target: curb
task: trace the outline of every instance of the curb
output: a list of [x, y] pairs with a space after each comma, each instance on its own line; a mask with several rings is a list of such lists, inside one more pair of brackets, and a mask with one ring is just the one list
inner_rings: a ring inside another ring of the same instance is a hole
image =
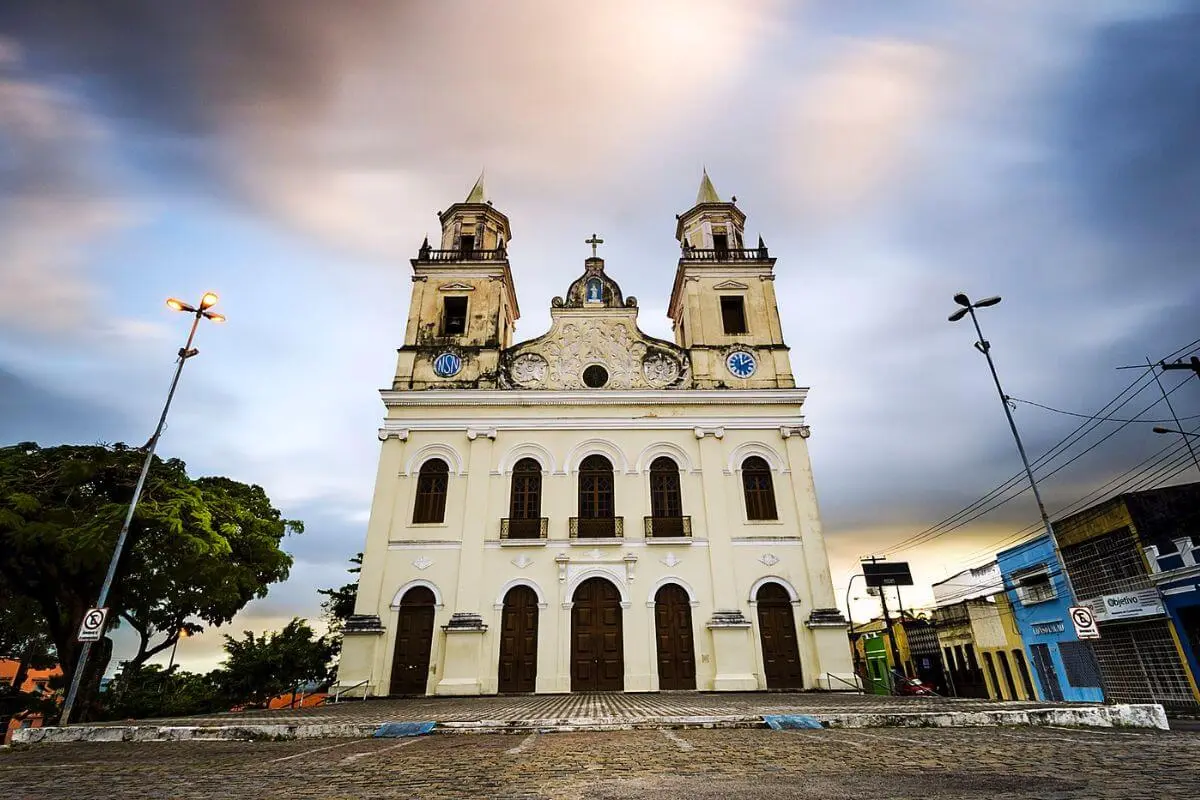
[[[1161, 704], [1122, 704], [1118, 705], [1010, 710], [874, 713], [811, 713], [827, 728], [921, 727], [945, 728], [1005, 726], [1056, 726], [1169, 730], [1167, 717]], [[334, 738], [371, 738], [379, 727], [379, 723], [266, 723], [222, 726], [159, 726], [151, 725], [27, 728], [14, 731], [14, 744], [30, 745], [39, 743], [288, 740]], [[434, 734], [475, 734], [641, 730], [646, 729], [719, 729], [767, 727], [762, 715], [718, 715], [710, 716], [598, 717], [516, 720], [486, 720], [436, 723]]]

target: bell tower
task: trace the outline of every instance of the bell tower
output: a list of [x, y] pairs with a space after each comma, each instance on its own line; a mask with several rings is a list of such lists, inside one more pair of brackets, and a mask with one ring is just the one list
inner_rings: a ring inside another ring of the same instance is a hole
[[495, 388], [500, 352], [511, 345], [519, 310], [506, 249], [511, 236], [509, 220], [488, 201], [482, 174], [464, 200], [437, 214], [441, 225], [440, 248], [433, 248], [426, 237], [412, 263], [414, 283], [403, 348], [400, 349], [393, 389], [476, 388]]
[[705, 170], [694, 206], [677, 217], [676, 237], [682, 248], [667, 314], [673, 320], [676, 343], [690, 351], [694, 383], [697, 388], [791, 388], [795, 387], [787, 347], [783, 340], [774, 287], [774, 258], [770, 258], [760, 235], [756, 247], [748, 248], [744, 242], [745, 214], [732, 202], [722, 201]]

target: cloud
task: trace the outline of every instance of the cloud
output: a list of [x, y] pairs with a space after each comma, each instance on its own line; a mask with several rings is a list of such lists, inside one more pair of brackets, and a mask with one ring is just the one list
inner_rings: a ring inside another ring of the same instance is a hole
[[787, 100], [788, 108], [776, 150], [783, 154], [789, 184], [797, 190], [790, 195], [801, 202], [796, 211], [812, 216], [838, 215], [879, 192], [883, 184], [894, 178], [913, 142], [930, 122], [947, 57], [932, 46], [894, 40], [866, 40], [852, 43], [821, 69], [815, 71], [813, 79], [796, 88]]
[[94, 165], [95, 152], [103, 145], [105, 130], [70, 94], [21, 75], [19, 46], [0, 36], [0, 147], [7, 151], [0, 163], [0, 326], [33, 328], [43, 332], [60, 332], [80, 323], [96, 303], [86, 265], [88, 251], [103, 235], [128, 220], [126, 204], [106, 195]]

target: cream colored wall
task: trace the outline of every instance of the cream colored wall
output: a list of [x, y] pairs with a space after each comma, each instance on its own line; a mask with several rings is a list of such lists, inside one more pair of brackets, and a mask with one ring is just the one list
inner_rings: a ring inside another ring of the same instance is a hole
[[[793, 605], [806, 685], [817, 687], [826, 671], [853, 680], [844, 628], [811, 630], [804, 624], [813, 608], [835, 607], [805, 442], [799, 435], [783, 436], [779, 425], [752, 430], [708, 427], [698, 439], [695, 422], [726, 421], [730, 426], [781, 415], [779, 407], [704, 407], [701, 420], [695, 408], [657, 405], [612, 409], [585, 406], [525, 407], [517, 406], [470, 408], [473, 426], [462, 425], [463, 407], [390, 408], [388, 425], [395, 433], [383, 442], [356, 614], [379, 614], [388, 632], [347, 637], [340, 678], [344, 684], [370, 677], [373, 694], [387, 693], [399, 590], [415, 581], [429, 582], [441, 596], [428, 692], [496, 692], [501, 605], [505, 591], [518, 581], [534, 587], [541, 599], [537, 692], [565, 692], [570, 690], [570, 602], [575, 587], [592, 574], [610, 577], [622, 592], [626, 691], [657, 690], [652, 592], [665, 581], [681, 583], [691, 595], [698, 688], [765, 688], [752, 592], [763, 579], [781, 582], [797, 597]], [[570, 542], [567, 519], [575, 515], [578, 462], [593, 452], [605, 453], [614, 464], [616, 512], [625, 519], [625, 540], [619, 544]], [[511, 466], [522, 456], [536, 457], [544, 466], [542, 515], [549, 518], [549, 538], [543, 545], [500, 541], [500, 519], [507, 516]], [[692, 517], [693, 539], [659, 542], [644, 538], [642, 518], [649, 514], [649, 461], [662, 453], [680, 463], [683, 512]], [[444, 686], [446, 635], [440, 629], [454, 611], [478, 612], [489, 628], [482, 634], [449, 634], [479, 637], [479, 664], [472, 679]], [[445, 523], [419, 525], [411, 523], [417, 469], [429, 457], [443, 457], [451, 466]], [[779, 521], [747, 521], [737, 466], [749, 454], [763, 455], [772, 466]], [[713, 635], [706, 626], [714, 611], [740, 609], [756, 627], [719, 633], [726, 652], [724, 674], [745, 676], [719, 682]], [[634, 420], [663, 419], [662, 427], [630, 430]], [[571, 424], [571, 420], [589, 429], [547, 430], [548, 424]], [[600, 409], [611, 414], [605, 430], [596, 419]], [[421, 430], [398, 427], [406, 424], [445, 429]]]

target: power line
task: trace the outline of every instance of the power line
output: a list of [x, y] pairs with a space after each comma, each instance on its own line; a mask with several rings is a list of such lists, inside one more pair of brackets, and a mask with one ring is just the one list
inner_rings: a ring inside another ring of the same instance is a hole
[[[1165, 424], [1177, 421], [1172, 419], [1124, 419], [1083, 414], [1062, 410], [1032, 401], [1014, 397], [1010, 395], [1006, 398], [1015, 403], [1020, 403], [1033, 406], [1053, 412], [1074, 417], [1102, 421], [1132, 423], [1130, 422], [1159, 423]], [[1178, 421], [1186, 421], [1196, 419], [1200, 419], [1200, 415], [1192, 415], [1185, 417], [1181, 417]]]
[[[1024, 487], [1012, 494], [1008, 494], [1022, 482], [1023, 474], [1018, 472], [987, 494], [950, 516], [918, 533], [908, 537], [893, 545], [889, 550], [901, 552], [933, 540], [960, 527], [1023, 494], [1029, 487]], [[1149, 376], [1154, 376], [1154, 367], [1150, 366], [1114, 398], [1104, 405], [1098, 414], [1086, 418], [1084, 422], [1035, 461], [1031, 468], [1036, 469], [1048, 465], [1050, 461], [1064, 454], [1067, 449], [1089, 434], [1108, 418], [1104, 416], [1112, 405]], [[1088, 452], [1121, 429], [1118, 428], [1087, 449], [1043, 477], [1048, 477]], [[1152, 385], [1152, 380], [1147, 382], [1113, 408], [1112, 412], [1118, 410]], [[1169, 354], [1166, 358], [1173, 358], [1200, 343], [1199, 338]], [[1162, 400], [1158, 400], [1135, 415], [1140, 416]], [[1001, 495], [1008, 495], [998, 502], [987, 505]], [[1140, 420], [1123, 421], [1122, 428], [1131, 422]]]

